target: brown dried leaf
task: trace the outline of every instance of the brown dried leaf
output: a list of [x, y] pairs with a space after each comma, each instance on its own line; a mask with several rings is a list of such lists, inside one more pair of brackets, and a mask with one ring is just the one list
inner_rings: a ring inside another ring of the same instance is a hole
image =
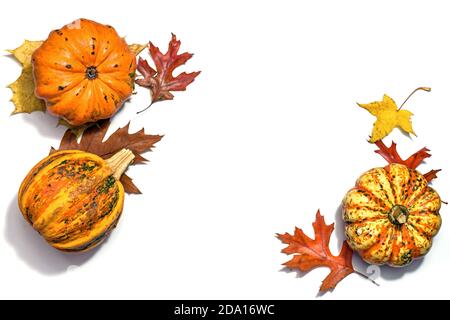
[[[156, 135], [149, 135], [145, 134], [144, 129], [132, 134], [129, 133], [129, 122], [126, 127], [120, 128], [107, 139], [103, 141], [110, 125], [110, 120], [103, 120], [96, 125], [90, 127], [85, 130], [79, 142], [77, 136], [72, 130], [68, 129], [65, 133], [58, 149], [51, 149], [50, 153], [61, 150], [80, 150], [93, 153], [105, 159], [109, 158], [122, 149], [126, 148], [132, 151], [135, 156], [134, 164], [143, 163], [147, 161], [141, 154], [148, 151], [151, 151], [155, 144], [161, 140], [162, 136]], [[128, 176], [123, 175], [121, 180], [127, 193], [137, 194], [141, 193]]]

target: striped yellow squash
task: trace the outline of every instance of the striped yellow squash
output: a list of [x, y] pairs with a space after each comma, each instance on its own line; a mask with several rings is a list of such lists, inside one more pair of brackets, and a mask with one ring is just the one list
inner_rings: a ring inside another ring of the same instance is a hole
[[415, 258], [425, 255], [431, 247], [433, 238], [437, 233], [441, 225], [441, 218], [439, 212], [441, 204], [441, 200], [437, 192], [429, 186], [423, 175], [400, 164], [391, 164], [384, 168], [375, 168], [363, 174], [356, 182], [356, 186], [347, 193], [343, 201], [343, 217], [346, 224], [345, 230], [347, 241], [353, 250], [357, 251], [366, 262], [374, 264], [386, 264], [398, 267], [407, 265]]

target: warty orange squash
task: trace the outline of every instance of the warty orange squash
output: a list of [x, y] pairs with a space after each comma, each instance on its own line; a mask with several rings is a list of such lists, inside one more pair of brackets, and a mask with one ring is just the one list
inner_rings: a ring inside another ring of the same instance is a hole
[[48, 112], [65, 120], [71, 125], [78, 126], [91, 122], [109, 118], [116, 113], [131, 95], [134, 87], [134, 81], [136, 66], [136, 56], [129, 48], [125, 40], [119, 36], [113, 27], [100, 24], [96, 22], [84, 19], [79, 19], [73, 23], [51, 32], [49, 36], [37, 50], [33, 53], [32, 60], [36, 96], [46, 102]]
[[60, 151], [50, 155], [38, 163], [28, 174], [21, 184], [18, 196], [19, 207], [25, 219], [50, 245], [59, 250], [69, 252], [86, 251], [100, 244], [115, 227], [119, 220], [124, 205], [124, 189], [119, 179], [128, 166], [134, 160], [134, 154], [126, 148], [107, 160], [103, 159], [93, 154], [76, 150]]
[[357, 181], [355, 187], [348, 192], [343, 200], [343, 218], [346, 224], [345, 231], [348, 243], [353, 250], [357, 251], [366, 262], [373, 264], [387, 264], [391, 266], [400, 267], [409, 264], [413, 259], [423, 256], [431, 249], [432, 239], [438, 232], [441, 225], [441, 217], [439, 213], [441, 205], [441, 200], [437, 192], [429, 186], [423, 175], [400, 164], [391, 164], [384, 168], [374, 168], [361, 175]]

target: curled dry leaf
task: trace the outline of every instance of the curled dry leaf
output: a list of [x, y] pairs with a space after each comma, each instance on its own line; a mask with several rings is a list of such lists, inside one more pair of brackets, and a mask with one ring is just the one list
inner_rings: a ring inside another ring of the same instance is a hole
[[[109, 158], [119, 151], [125, 148], [131, 150], [135, 156], [134, 164], [143, 163], [147, 161], [142, 155], [144, 152], [151, 151], [155, 144], [161, 140], [162, 136], [156, 135], [146, 135], [143, 129], [135, 133], [129, 133], [129, 124], [126, 126], [117, 130], [107, 139], [103, 141], [110, 125], [110, 121], [104, 120], [97, 125], [87, 128], [84, 132], [79, 142], [77, 140], [77, 136], [69, 128], [65, 133], [58, 149], [51, 149], [50, 153], [61, 150], [80, 150], [93, 153], [105, 159]], [[123, 174], [121, 180], [127, 193], [136, 194], [141, 194], [140, 190], [134, 185], [131, 178]]]
[[200, 72], [182, 73], [177, 76], [173, 76], [174, 70], [178, 67], [185, 64], [194, 55], [186, 52], [178, 55], [178, 53], [181, 43], [173, 33], [172, 38], [169, 44], [168, 50], [166, 54], [162, 54], [158, 47], [154, 46], [152, 42], [149, 43], [149, 49], [150, 55], [156, 66], [156, 70], [152, 68], [146, 60], [139, 58], [137, 69], [143, 77], [135, 80], [138, 85], [151, 89], [152, 103], [164, 100], [172, 100], [174, 96], [170, 91], [184, 91], [189, 84], [193, 82]]
[[307, 272], [318, 267], [328, 267], [331, 271], [323, 281], [319, 291], [323, 292], [334, 289], [339, 282], [347, 276], [355, 271], [352, 265], [352, 251], [346, 242], [343, 243], [340, 254], [337, 256], [332, 255], [329, 246], [330, 237], [334, 229], [334, 224], [326, 225], [323, 217], [318, 210], [316, 215], [316, 219], [313, 225], [315, 236], [314, 240], [310, 238], [300, 229], [296, 227], [293, 235], [288, 233], [276, 235], [284, 243], [288, 245], [282, 252], [288, 254], [294, 254], [293, 258], [284, 264], [288, 268], [292, 269], [296, 268], [304, 272]]
[[[392, 141], [391, 146], [387, 147], [382, 140], [381, 140], [374, 142], [378, 148], [375, 152], [383, 157], [389, 164], [394, 163], [402, 164], [406, 166], [411, 169], [416, 169], [419, 165], [423, 163], [425, 159], [431, 157], [430, 150], [425, 147], [416, 152], [405, 160], [401, 158], [397, 151], [397, 144]], [[437, 173], [442, 170], [438, 169], [439, 170], [431, 170], [423, 176], [427, 179], [428, 183], [429, 182], [437, 177]]]

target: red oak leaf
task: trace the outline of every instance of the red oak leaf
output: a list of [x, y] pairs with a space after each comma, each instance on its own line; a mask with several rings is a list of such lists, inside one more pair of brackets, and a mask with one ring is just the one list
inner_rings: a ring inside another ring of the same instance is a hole
[[288, 254], [294, 254], [293, 258], [284, 264], [288, 268], [297, 268], [304, 272], [307, 272], [317, 267], [328, 267], [331, 271], [323, 281], [319, 291], [323, 292], [334, 289], [339, 282], [347, 276], [355, 271], [352, 265], [352, 251], [347, 242], [343, 243], [340, 254], [337, 256], [332, 255], [329, 246], [330, 237], [334, 229], [334, 224], [326, 225], [323, 217], [318, 210], [316, 216], [316, 220], [313, 224], [315, 239], [311, 239], [300, 229], [296, 227], [293, 235], [286, 233], [282, 235], [278, 233], [277, 237], [284, 243], [289, 245], [282, 252]]
[[[402, 164], [406, 166], [411, 169], [415, 169], [427, 158], [431, 157], [430, 150], [425, 147], [421, 149], [415, 153], [405, 160], [403, 160], [397, 152], [396, 143], [392, 141], [391, 146], [387, 147], [382, 140], [375, 141], [375, 143], [378, 148], [375, 152], [380, 155], [389, 163], [397, 163]], [[424, 175], [428, 182], [429, 182], [437, 177], [436, 173], [440, 171], [440, 170], [432, 170], [425, 174]]]
[[184, 72], [175, 77], [172, 74], [176, 68], [186, 63], [194, 54], [186, 53], [178, 54], [181, 43], [173, 33], [172, 37], [166, 54], [162, 54], [158, 47], [154, 46], [152, 42], [149, 43], [149, 48], [150, 54], [156, 66], [156, 70], [152, 68], [146, 60], [139, 58], [137, 69], [141, 74], [143, 78], [136, 79], [136, 83], [139, 85], [150, 89], [152, 94], [152, 103], [164, 100], [172, 100], [174, 97], [171, 91], [184, 91], [189, 84], [193, 82], [200, 72], [185, 73]]

